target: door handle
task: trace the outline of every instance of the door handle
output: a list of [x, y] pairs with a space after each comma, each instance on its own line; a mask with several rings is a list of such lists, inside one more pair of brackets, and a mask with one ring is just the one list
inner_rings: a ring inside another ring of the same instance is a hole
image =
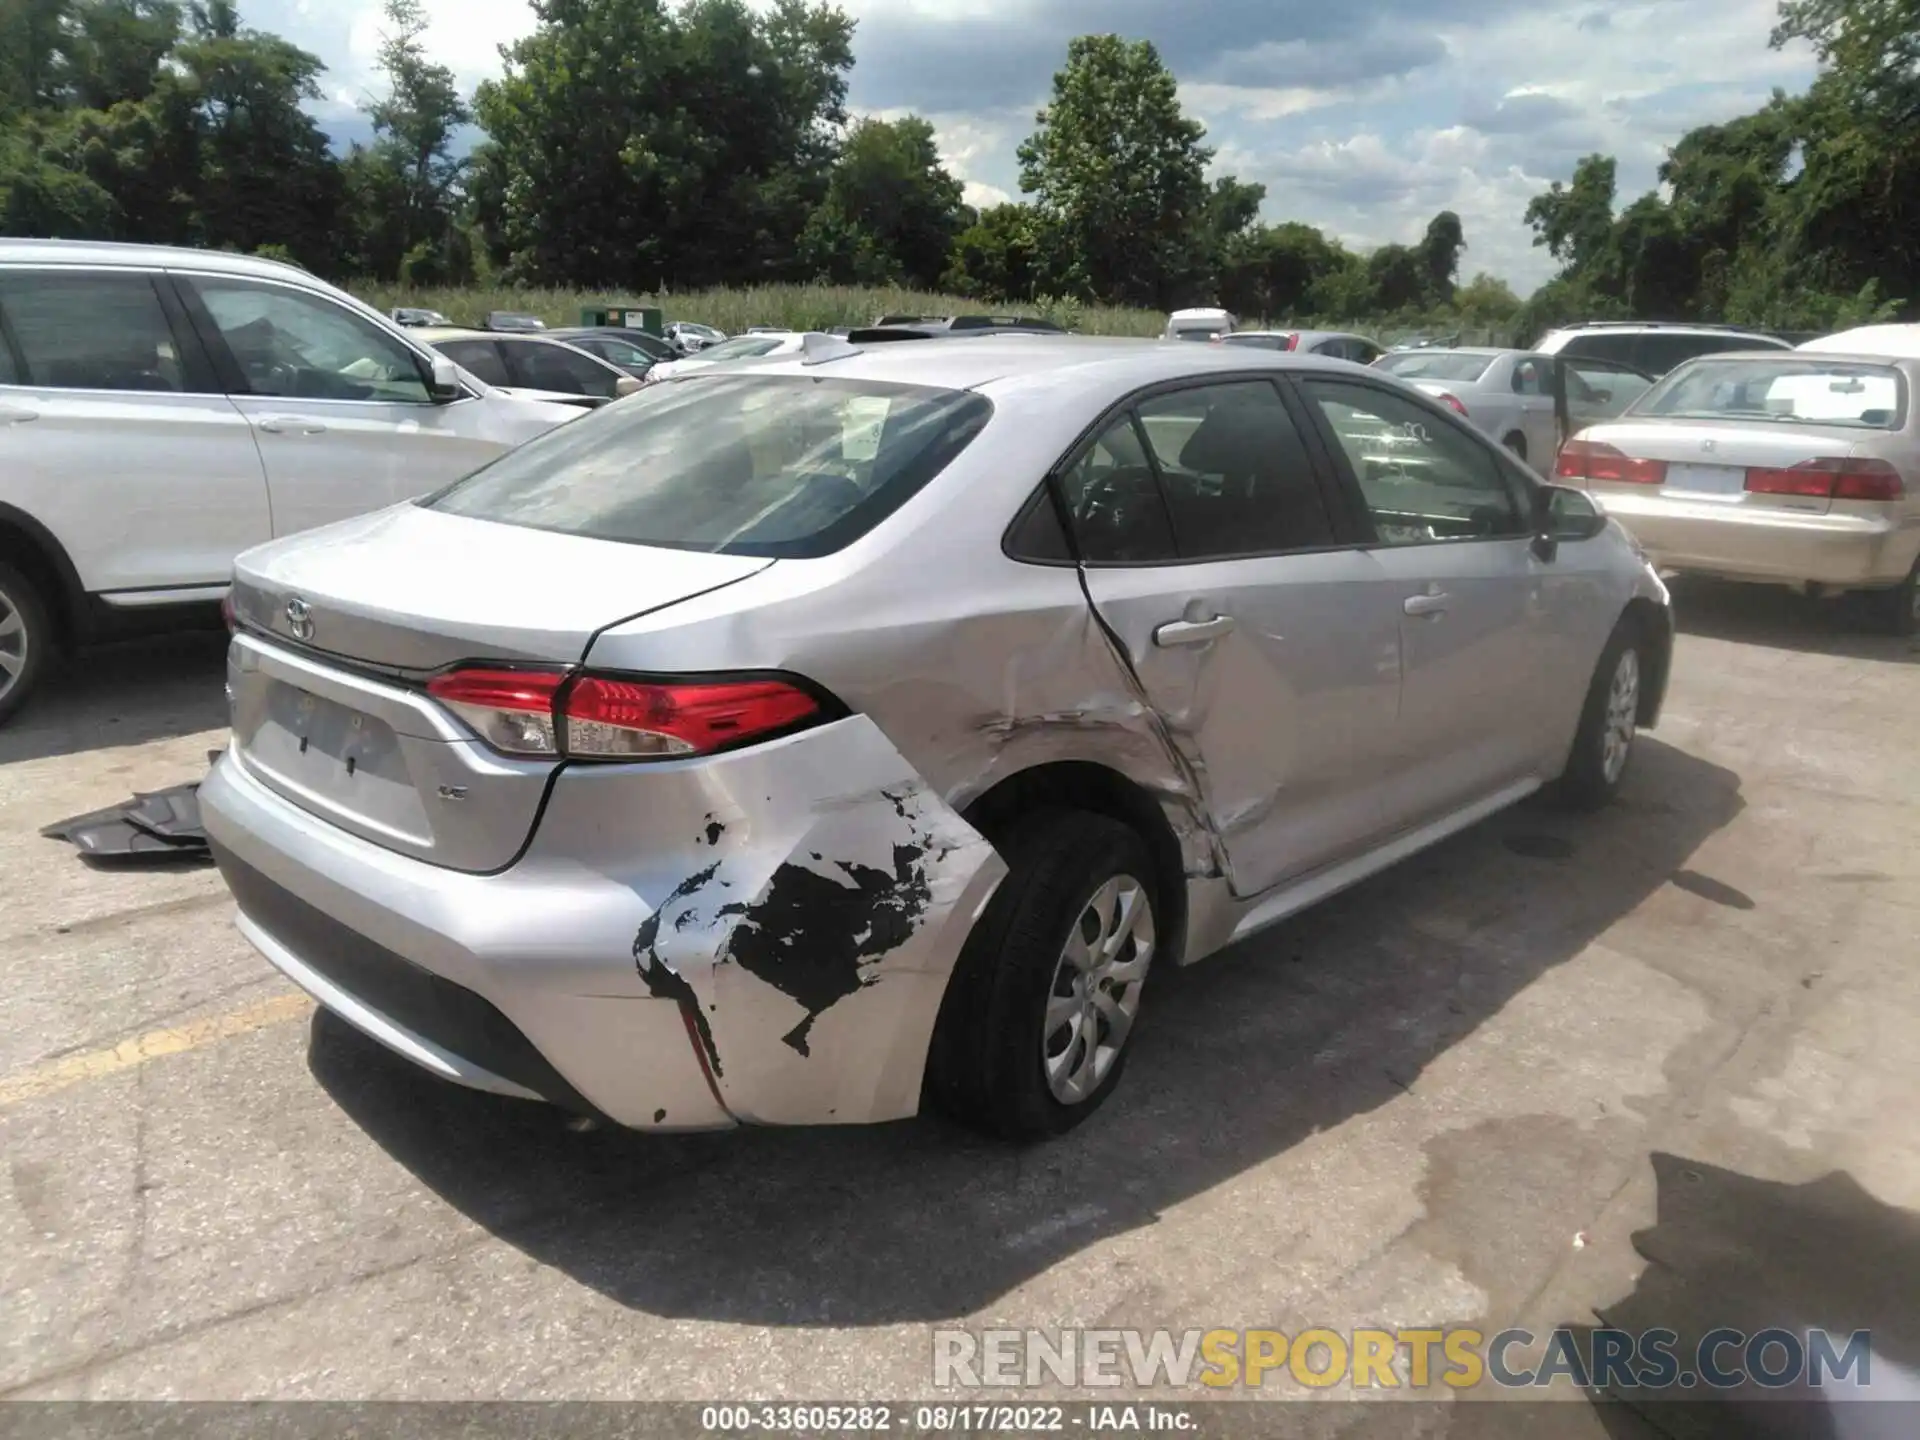
[[1428, 593], [1409, 597], [1404, 601], [1403, 608], [1406, 615], [1420, 617], [1444, 614], [1450, 603], [1450, 597], [1444, 593]]
[[0, 424], [10, 425], [30, 422], [39, 419], [39, 411], [8, 405], [0, 405]]
[[315, 419], [297, 416], [267, 416], [259, 420], [259, 428], [266, 432], [276, 434], [292, 433], [309, 435], [325, 433], [326, 425]]
[[1236, 627], [1234, 617], [1222, 615], [1203, 621], [1177, 621], [1165, 623], [1156, 628], [1153, 633], [1154, 644], [1163, 648], [1203, 645], [1224, 637]]

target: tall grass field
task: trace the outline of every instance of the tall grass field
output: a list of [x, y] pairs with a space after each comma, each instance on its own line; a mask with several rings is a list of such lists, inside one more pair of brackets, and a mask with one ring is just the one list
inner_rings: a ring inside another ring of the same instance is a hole
[[[582, 309], [612, 306], [653, 306], [662, 309], [666, 321], [696, 321], [735, 335], [755, 325], [801, 330], [868, 325], [884, 314], [1034, 313], [1035, 307], [991, 307], [960, 297], [899, 289], [819, 285], [778, 285], [715, 289], [656, 296], [615, 291], [408, 288], [395, 285], [357, 284], [349, 286], [359, 298], [384, 311], [408, 305], [436, 310], [458, 325], [476, 325], [491, 311], [536, 314], [550, 326], [579, 325]], [[1165, 327], [1165, 315], [1147, 310], [1072, 305], [1037, 307], [1043, 316], [1085, 333], [1142, 337], [1158, 336]]]

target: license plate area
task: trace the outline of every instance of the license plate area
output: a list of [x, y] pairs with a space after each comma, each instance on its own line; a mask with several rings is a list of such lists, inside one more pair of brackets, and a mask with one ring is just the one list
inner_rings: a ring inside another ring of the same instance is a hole
[[385, 836], [426, 843], [432, 833], [412, 780], [401, 738], [382, 719], [282, 680], [255, 675], [264, 688], [252, 709], [251, 733], [237, 735], [245, 762], [269, 785], [297, 803], [338, 820], [355, 821]]
[[1746, 471], [1741, 467], [1710, 465], [1670, 464], [1667, 469], [1664, 490], [1681, 494], [1720, 498], [1734, 498], [1744, 494]]

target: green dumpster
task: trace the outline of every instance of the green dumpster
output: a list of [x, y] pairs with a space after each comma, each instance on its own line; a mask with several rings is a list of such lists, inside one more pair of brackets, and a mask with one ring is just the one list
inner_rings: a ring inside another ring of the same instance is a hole
[[584, 308], [580, 313], [580, 324], [584, 327], [604, 327], [638, 329], [657, 336], [663, 332], [664, 319], [662, 310], [652, 307], [622, 306]]

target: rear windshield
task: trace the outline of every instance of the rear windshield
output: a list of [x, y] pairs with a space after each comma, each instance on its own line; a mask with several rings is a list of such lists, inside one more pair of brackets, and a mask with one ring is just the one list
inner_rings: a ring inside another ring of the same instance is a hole
[[1388, 354], [1376, 363], [1376, 367], [1404, 378], [1465, 383], [1478, 380], [1490, 366], [1494, 357], [1441, 351], [1413, 351]]
[[781, 338], [757, 336], [734, 339], [709, 346], [700, 352], [698, 358], [704, 362], [721, 362], [729, 360], [759, 357], [773, 352], [782, 342]]
[[1780, 358], [1709, 358], [1693, 361], [1672, 373], [1629, 408], [1628, 414], [1681, 419], [1720, 419], [1788, 423], [1812, 423], [1881, 430], [1897, 429], [1903, 422], [1906, 403], [1904, 377], [1892, 366], [1826, 361], [1811, 353], [1783, 352]]
[[606, 540], [739, 555], [805, 559], [833, 553], [867, 533], [937, 475], [977, 436], [992, 414], [991, 402], [970, 392], [845, 379], [712, 374], [656, 385], [618, 405], [560, 426], [421, 503], [447, 513]]

